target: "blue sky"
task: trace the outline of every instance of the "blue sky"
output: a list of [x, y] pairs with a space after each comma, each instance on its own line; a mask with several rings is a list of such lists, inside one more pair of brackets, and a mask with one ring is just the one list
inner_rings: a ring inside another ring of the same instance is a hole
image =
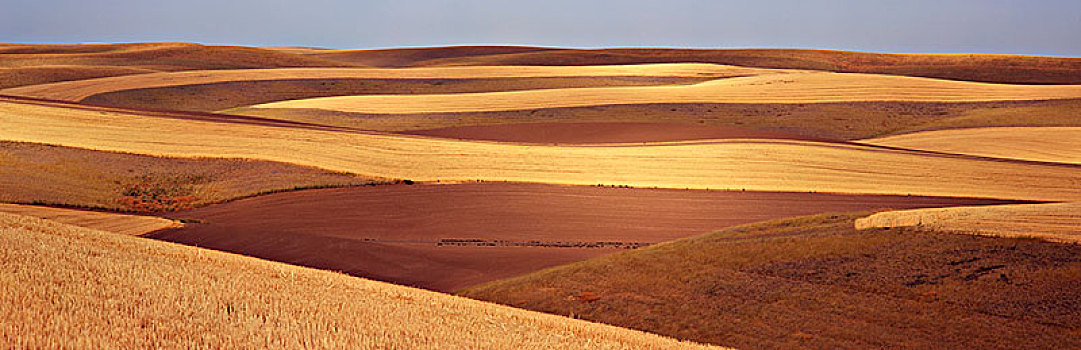
[[556, 0], [526, 2], [489, 0], [459, 1], [417, 0], [381, 1], [293, 0], [198, 0], [176, 1], [119, 0], [0, 0], [0, 42], [114, 42], [175, 41], [262, 46], [310, 46], [336, 48], [358, 48], [470, 44], [508, 44], [573, 47], [787, 47], [930, 53], [1008, 53], [1081, 56], [1081, 0], [916, 0], [860, 1], [838, 0], [810, 1], [782, 0], [742, 1], [714, 0], [630, 0], [626, 1]]

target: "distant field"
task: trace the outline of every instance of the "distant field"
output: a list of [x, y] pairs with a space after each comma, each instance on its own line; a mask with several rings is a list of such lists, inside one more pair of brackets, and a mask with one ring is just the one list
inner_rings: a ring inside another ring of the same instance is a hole
[[64, 224], [117, 233], [136, 236], [162, 229], [182, 226], [179, 222], [152, 216], [141, 216], [89, 211], [25, 205], [7, 204], [0, 203], [0, 213], [4, 213], [44, 219]]
[[[1053, 84], [1081, 84], [1081, 58], [1007, 55], [933, 54], [893, 54], [801, 49], [662, 49], [640, 48], [612, 49], [543, 49], [528, 50], [516, 48], [522, 52], [487, 52], [479, 50], [470, 53], [467, 46], [446, 48], [429, 48], [410, 51], [402, 50], [380, 50], [334, 54], [354, 58], [349, 62], [364, 62], [373, 65], [412, 66], [494, 65], [543, 65], [568, 66], [686, 62], [712, 63], [754, 67], [823, 70], [827, 71], [887, 74], [960, 80], [1007, 83]], [[400, 60], [387, 62], [365, 61], [361, 57], [396, 56]], [[453, 52], [453, 57], [439, 57], [439, 53]], [[423, 51], [431, 53], [427, 58]]]
[[877, 213], [868, 217], [858, 219], [855, 224], [857, 229], [863, 229], [889, 227], [913, 227], [943, 231], [1005, 237], [1029, 237], [1069, 243], [1081, 243], [1081, 203], [1067, 203], [1036, 204], [1020, 205], [999, 205], [983, 207], [960, 207], [944, 209], [899, 210]]
[[157, 71], [149, 69], [115, 66], [89, 66], [67, 65], [43, 65], [41, 66], [19, 67], [0, 67], [0, 89], [62, 81], [70, 81], [115, 76], [151, 73]]
[[0, 202], [35, 203], [97, 208], [125, 211], [150, 212], [184, 209], [261, 193], [298, 188], [362, 185], [377, 182], [375, 179], [280, 163], [239, 159], [171, 158], [89, 150], [57, 146], [0, 141]]
[[908, 229], [857, 231], [852, 222], [861, 215], [825, 215], [739, 226], [714, 233], [554, 268], [465, 290], [461, 295], [528, 309], [576, 317], [675, 337], [748, 349], [799, 348], [859, 349], [872, 348], [971, 348], [992, 349], [1081, 347], [1081, 304], [1081, 246], [1022, 239], [993, 238]]
[[1006, 158], [1065, 163], [1081, 164], [1081, 127], [997, 127], [993, 128], [975, 128], [919, 132], [860, 141], [863, 143], [914, 149], [1002, 158]]
[[497, 183], [443, 185], [402, 185], [316, 190], [274, 194], [169, 214], [172, 218], [196, 220], [180, 229], [157, 232], [149, 237], [352, 274], [364, 277], [443, 291], [448, 291], [616, 252], [620, 248], [679, 239], [737, 224], [824, 212], [971, 205], [1002, 204], [998, 201], [980, 199], [753, 192], [610, 188]]
[[0, 266], [0, 316], [0, 339], [16, 348], [79, 347], [106, 348], [192, 348], [215, 347], [252, 348], [362, 348], [366, 347], [411, 348], [422, 346], [513, 348], [566, 348], [659, 349], [700, 347], [640, 332], [505, 307], [326, 272], [67, 225], [36, 218], [0, 213]]
[[1074, 166], [1036, 164], [1028, 162], [991, 160], [884, 149], [855, 145], [787, 140], [736, 140], [607, 147], [524, 146], [350, 132], [162, 118], [121, 111], [67, 108], [60, 105], [8, 102], [0, 104], [0, 121], [10, 127], [0, 130], [0, 139], [57, 144], [67, 146], [171, 156], [193, 156], [262, 159], [311, 166], [375, 177], [432, 181], [484, 180], [568, 184], [612, 184], [642, 187], [736, 189], [767, 191], [806, 191], [875, 194], [900, 194], [1034, 200], [1081, 200], [1081, 189], [1076, 186], [1081, 170]]
[[[70, 101], [78, 101], [99, 94], [130, 90], [232, 82], [255, 81], [338, 79], [460, 79], [540, 78], [626, 77], [687, 78], [701, 79], [735, 77], [784, 72], [789, 71], [704, 64], [656, 64], [650, 65], [571, 67], [454, 67], [399, 69], [315, 68], [244, 69], [238, 70], [188, 71], [93, 79], [48, 84], [1, 90], [2, 94]], [[490, 84], [488, 90], [499, 91], [498, 85]]]
[[355, 128], [364, 130], [401, 131], [511, 124], [542, 123], [652, 123], [691, 124], [715, 127], [732, 127], [797, 134], [802, 136], [842, 140], [853, 140], [926, 130], [999, 126], [1081, 126], [1081, 120], [1074, 111], [1081, 107], [1081, 99], [944, 103], [940, 102], [862, 102], [795, 104], [693, 103], [636, 104], [485, 112], [391, 114], [348, 113], [314, 109], [262, 109], [244, 108], [232, 109], [229, 113], [293, 121]]
[[525, 143], [558, 144], [597, 144], [667, 142], [701, 140], [734, 139], [778, 139], [824, 141], [798, 135], [749, 129], [673, 123], [531, 123], [467, 126], [420, 130], [400, 131], [401, 134], [428, 136], [454, 139]]
[[623, 87], [560, 89], [466, 94], [361, 96], [328, 97], [276, 102], [252, 106], [258, 108], [319, 109], [344, 112], [386, 114], [528, 110], [548, 108], [660, 103], [813, 103], [874, 101], [947, 102], [1002, 101], [1081, 98], [1081, 85], [1032, 86], [979, 83], [881, 75], [826, 73], [793, 73], [789, 74], [774, 74], [717, 80], [692, 85], [645, 87]]

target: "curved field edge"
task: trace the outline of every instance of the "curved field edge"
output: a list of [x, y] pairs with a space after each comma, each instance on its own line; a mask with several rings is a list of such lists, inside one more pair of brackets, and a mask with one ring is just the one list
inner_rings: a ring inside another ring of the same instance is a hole
[[7, 204], [0, 203], [0, 213], [4, 213], [43, 219], [69, 225], [133, 236], [137, 236], [168, 228], [177, 228], [183, 226], [180, 222], [168, 219], [152, 216], [129, 215], [103, 212], [27, 205]]
[[856, 229], [866, 229], [900, 227], [914, 227], [923, 229], [1000, 237], [1011, 237], [1034, 238], [1058, 242], [1073, 243], [1081, 243], [1081, 203], [1050, 203], [1040, 204], [995, 205], [982, 207], [962, 207], [897, 210], [878, 213], [858, 219], [854, 223]]
[[160, 157], [31, 143], [0, 141], [0, 202], [47, 205], [135, 212], [155, 212], [181, 210], [259, 194], [301, 189], [369, 185], [387, 183], [383, 180], [289, 164], [245, 159]]
[[1007, 349], [1026, 344], [1038, 347], [1073, 347], [1081, 344], [1076, 335], [1081, 333], [1081, 305], [1076, 301], [1081, 289], [1081, 246], [1022, 239], [996, 238], [897, 228], [858, 232], [852, 223], [864, 213], [815, 216], [756, 223], [553, 268], [460, 291], [460, 295], [538, 311], [564, 315], [698, 341], [751, 349], [788, 348], [923, 348], [968, 347]]
[[466, 126], [537, 123], [623, 122], [628, 123], [673, 123], [746, 128], [790, 133], [819, 138], [853, 140], [930, 130], [981, 127], [1081, 126], [1081, 119], [1075, 116], [1081, 105], [1079, 98], [1058, 100], [978, 102], [862, 102], [794, 104], [689, 103], [638, 104], [536, 109], [515, 111], [440, 113], [392, 114], [351, 113], [312, 109], [278, 109], [238, 108], [227, 111], [234, 114], [368, 130], [377, 130], [393, 132]]
[[699, 346], [638, 332], [489, 304], [456, 297], [224, 253], [93, 230], [22, 216], [0, 213], [0, 262], [9, 267], [0, 272], [0, 315], [0, 338], [17, 347], [85, 346], [90, 347], [305, 347], [324, 348], [377, 346], [394, 347], [468, 346], [581, 348], [590, 345], [608, 348], [695, 348]]
[[864, 140], [860, 143], [911, 149], [991, 157], [1077, 164], [1081, 164], [1081, 127], [990, 127], [947, 130], [925, 131]]
[[451, 94], [323, 97], [319, 98], [274, 102], [251, 106], [251, 108], [305, 108], [358, 113], [393, 114], [530, 110], [547, 108], [656, 103], [816, 103], [877, 101], [892, 102], [968, 102], [1058, 99], [1081, 98], [1081, 85], [1032, 86], [966, 82], [895, 76], [851, 73], [819, 73], [772, 74], [715, 80], [691, 85], [667, 86], [554, 89], [502, 92]]
[[721, 78], [789, 72], [785, 70], [778, 70], [689, 63], [668, 64], [574, 67], [536, 67], [522, 66], [410, 68], [396, 69], [352, 68], [293, 68], [189, 71], [157, 73], [62, 82], [5, 89], [0, 92], [4, 94], [76, 102], [98, 94], [131, 90], [229, 82], [301, 79], [469, 79], [567, 77], [648, 77]]
[[277, 161], [371, 176], [426, 181], [459, 181], [480, 180], [590, 185], [613, 184], [643, 187], [733, 189], [791, 192], [806, 191], [875, 194], [899, 194], [1051, 201], [1067, 201], [1081, 198], [1081, 190], [1076, 186], [1081, 170], [1074, 167], [936, 155], [855, 145], [779, 140], [729, 140], [684, 144], [608, 147], [524, 146], [354, 132], [341, 132], [150, 117], [123, 111], [93, 111], [13, 102], [0, 104], [0, 122], [10, 127], [0, 130], [0, 139], [169, 156], [243, 158]]

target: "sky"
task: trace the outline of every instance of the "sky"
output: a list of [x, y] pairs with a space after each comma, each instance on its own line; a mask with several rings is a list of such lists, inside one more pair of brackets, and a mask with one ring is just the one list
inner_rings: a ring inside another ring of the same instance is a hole
[[0, 0], [0, 42], [141, 42], [174, 41], [255, 46], [303, 46], [347, 49], [482, 44], [501, 44], [566, 47], [814, 48], [888, 52], [937, 53], [1001, 53], [1070, 56], [1081, 56], [1081, 0], [823, 0], [819, 1], [777, 0], [631, 0], [619, 1], [571, 0], [523, 1], [503, 0], [473, 0], [451, 1], [427, 0], [367, 1], [325, 0], [196, 0], [174, 1], [132, 0]]

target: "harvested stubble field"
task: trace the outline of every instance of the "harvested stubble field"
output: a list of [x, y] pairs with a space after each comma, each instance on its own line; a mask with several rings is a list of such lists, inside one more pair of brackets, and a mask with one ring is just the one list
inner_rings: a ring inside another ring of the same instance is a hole
[[345, 96], [274, 102], [252, 106], [254, 108], [272, 108], [317, 109], [358, 113], [389, 114], [498, 111], [627, 104], [670, 103], [814, 103], [882, 101], [933, 102], [966, 102], [1081, 98], [1081, 85], [1061, 85], [1045, 86], [994, 84], [870, 74], [813, 72], [808, 73], [769, 74], [716, 80], [690, 85], [668, 86], [559, 89], [462, 94]]
[[910, 227], [947, 232], [1005, 237], [1027, 237], [1074, 244], [1081, 243], [1081, 203], [1060, 203], [1013, 205], [997, 205], [982, 207], [962, 207], [890, 211], [879, 213], [856, 220], [855, 224], [857, 229], [900, 227]]
[[1081, 127], [997, 127], [993, 128], [973, 128], [950, 130], [929, 131], [898, 135], [860, 141], [863, 143], [911, 149], [973, 155], [989, 157], [1018, 159], [1062, 163], [1081, 164]]
[[45, 219], [59, 223], [133, 236], [143, 235], [158, 230], [183, 226], [179, 222], [154, 216], [142, 216], [80, 210], [39, 206], [8, 204], [0, 203], [0, 212], [16, 215]]
[[454, 139], [521, 143], [556, 144], [600, 144], [669, 142], [701, 140], [736, 139], [779, 139], [821, 141], [829, 141], [791, 134], [740, 128], [672, 123], [625, 123], [613, 122], [603, 123], [568, 122], [564, 123], [527, 123], [467, 126], [419, 130], [400, 131], [399, 134], [428, 136]]
[[855, 230], [853, 220], [866, 214], [816, 216], [739, 226], [697, 237], [619, 253], [468, 289], [460, 295], [540, 311], [576, 317], [680, 338], [749, 349], [796, 348], [864, 349], [869, 348], [970, 348], [993, 349], [1037, 348], [1073, 348], [1081, 346], [1081, 294], [1081, 246], [1032, 240], [961, 235], [914, 229]]
[[630, 330], [522, 310], [321, 271], [62, 224], [43, 219], [0, 213], [0, 266], [0, 321], [0, 342], [19, 348], [84, 347], [91, 348], [195, 348], [212, 347], [245, 348], [433, 348], [437, 347], [662, 349], [701, 347]]
[[[172, 218], [196, 220], [182, 228], [157, 232], [148, 237], [253, 256], [435, 290], [448, 291], [620, 251], [596, 242], [633, 243], [657, 243], [692, 236], [733, 225], [823, 212], [998, 204], [1003, 201], [957, 198], [930, 198], [924, 197], [642, 189], [498, 183], [446, 185], [402, 185], [315, 190], [266, 195], [203, 208], [168, 214]], [[466, 240], [535, 242], [527, 246], [508, 245], [492, 247], [439, 244], [445, 240]], [[559, 248], [557, 243], [576, 243], [594, 247]]]
[[368, 130], [378, 130], [396, 132], [415, 130], [492, 125], [537, 123], [662, 123], [744, 128], [782, 132], [810, 137], [843, 140], [855, 140], [915, 131], [995, 126], [1081, 126], [1076, 110], [1081, 107], [1081, 99], [1058, 100], [974, 102], [945, 103], [941, 102], [871, 102], [784, 104], [663, 103], [537, 109], [515, 111], [439, 113], [385, 114], [351, 113], [314, 109], [268, 109], [238, 108], [228, 111], [234, 114]]
[[[95, 95], [133, 90], [233, 82], [258, 81], [342, 79], [453, 79], [462, 80], [475, 79], [542, 78], [628, 77], [681, 78], [702, 80], [789, 72], [791, 71], [704, 64], [683, 63], [679, 64], [573, 67], [536, 67], [522, 66], [417, 68], [409, 69], [337, 68], [294, 68], [186, 71], [81, 80], [1, 90], [2, 94], [77, 102]], [[498, 87], [493, 84], [488, 89], [499, 92]], [[540, 85], [534, 88], [544, 88]]]
[[128, 111], [85, 110], [54, 105], [7, 100], [0, 104], [0, 122], [10, 127], [0, 130], [1, 139], [157, 155], [244, 158], [277, 161], [384, 178], [411, 179], [421, 181], [456, 181], [481, 180], [593, 185], [615, 184], [639, 187], [738, 189], [765, 191], [807, 191], [870, 194], [900, 194], [1057, 201], [1081, 200], [1081, 189], [1076, 186], [1081, 170], [1073, 166], [931, 154], [858, 145], [790, 140], [726, 140], [605, 147], [528, 146], [367, 133], [265, 126], [153, 117]]
[[288, 164], [239, 159], [199, 158], [169, 158], [38, 144], [0, 141], [0, 202], [45, 204], [124, 211], [153, 212], [185, 209], [263, 193], [304, 188], [355, 186], [378, 183], [375, 179]]
[[[400, 61], [387, 63], [375, 61], [367, 64], [374, 65], [411, 66], [443, 66], [466, 65], [480, 66], [503, 65], [540, 65], [573, 66], [689, 62], [711, 63], [753, 67], [822, 70], [838, 72], [873, 73], [973, 81], [1032, 84], [1081, 84], [1081, 58], [975, 54], [892, 54], [840, 51], [796, 49], [664, 49], [642, 48], [607, 49], [541, 49], [518, 52], [494, 53], [477, 51], [470, 55], [467, 47], [451, 48], [428, 48], [431, 53], [445, 52], [449, 49], [457, 51], [456, 57], [427, 57], [421, 52], [413, 51], [408, 55], [399, 55]], [[375, 50], [353, 53], [350, 62], [365, 62], [361, 57], [386, 56], [404, 52], [391, 50]], [[336, 57], [350, 56], [340, 52]]]

